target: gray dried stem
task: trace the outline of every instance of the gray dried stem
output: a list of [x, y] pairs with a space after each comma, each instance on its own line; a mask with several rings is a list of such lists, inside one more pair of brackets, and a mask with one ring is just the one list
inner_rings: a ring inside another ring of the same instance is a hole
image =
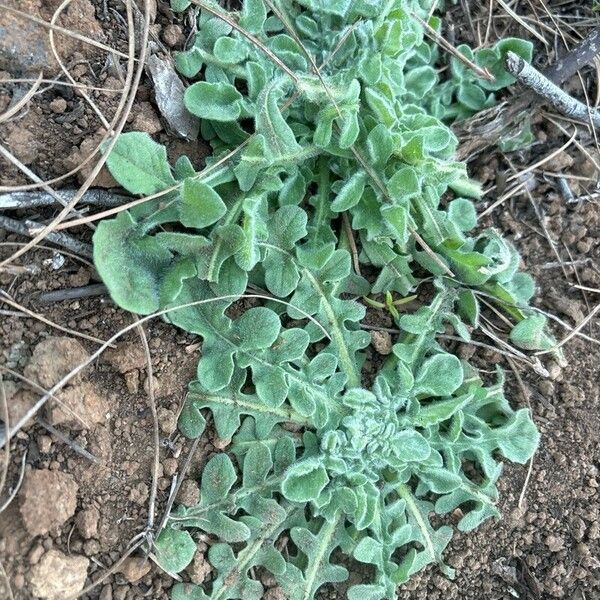
[[506, 68], [517, 80], [543, 98], [563, 115], [580, 121], [591, 122], [596, 128], [600, 128], [600, 113], [572, 97], [519, 56], [512, 52], [507, 52]]

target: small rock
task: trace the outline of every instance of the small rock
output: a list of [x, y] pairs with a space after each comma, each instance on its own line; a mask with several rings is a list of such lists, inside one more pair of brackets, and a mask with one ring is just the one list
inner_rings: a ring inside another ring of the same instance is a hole
[[162, 38], [164, 42], [167, 46], [172, 48], [181, 44], [184, 40], [183, 33], [181, 27], [175, 24], [169, 24], [163, 29], [162, 34]]
[[219, 450], [223, 450], [227, 448], [231, 443], [231, 439], [229, 438], [222, 439], [220, 438], [215, 438], [212, 443], [212, 444], [215, 448]]
[[144, 557], [128, 557], [119, 568], [119, 572], [122, 573], [126, 580], [130, 583], [134, 583], [138, 581], [150, 571], [151, 565], [149, 560]]
[[39, 435], [36, 440], [37, 446], [40, 453], [45, 454], [49, 453], [51, 449], [52, 445], [52, 438], [47, 435]]
[[138, 369], [142, 369], [146, 367], [146, 354], [141, 344], [132, 342], [128, 342], [120, 344], [115, 348], [108, 349], [103, 356], [103, 360], [112, 366], [116, 370], [121, 373], [125, 373]]
[[379, 354], [384, 355], [389, 355], [392, 351], [392, 342], [390, 333], [385, 331], [377, 331], [373, 330], [375, 331], [371, 331], [371, 341], [374, 348]]
[[78, 486], [71, 475], [60, 471], [40, 470], [33, 470], [26, 474], [20, 493], [20, 511], [26, 530], [33, 536], [46, 534], [51, 530], [60, 526], [74, 515], [76, 509]]
[[[24, 375], [47, 389], [51, 388], [78, 366], [89, 358], [89, 354], [77, 340], [67, 337], [61, 336], [59, 337], [50, 337], [35, 346], [31, 360], [24, 370]], [[81, 379], [81, 373], [69, 381], [73, 383]]]
[[164, 408], [158, 408], [158, 420], [159, 426], [162, 432], [167, 435], [170, 435], [176, 431], [177, 427], [177, 416], [174, 411]]
[[283, 591], [281, 587], [277, 586], [276, 587], [270, 588], [264, 592], [263, 596], [263, 600], [286, 600], [286, 596]]
[[61, 114], [65, 112], [67, 108], [67, 103], [65, 99], [61, 97], [58, 97], [51, 101], [49, 105], [50, 108], [54, 113]]
[[100, 515], [98, 509], [94, 507], [88, 508], [78, 512], [75, 518], [75, 524], [78, 531], [83, 538], [88, 539], [95, 537], [98, 531], [98, 526]]
[[579, 543], [575, 548], [575, 554], [579, 557], [581, 558], [585, 558], [590, 555], [590, 550], [588, 545], [584, 543]]
[[100, 553], [101, 547], [99, 541], [95, 539], [91, 539], [86, 541], [83, 545], [83, 551], [86, 556], [90, 557]]
[[40, 544], [36, 544], [30, 552], [28, 556], [28, 561], [30, 565], [34, 565], [38, 563], [45, 551], [43, 546]]
[[99, 596], [99, 600], [113, 600], [112, 588], [113, 587], [109, 584], [103, 587]]
[[168, 477], [172, 477], [177, 471], [178, 467], [178, 463], [176, 459], [172, 458], [168, 458], [163, 461], [163, 469], [164, 475]]
[[145, 132], [151, 135], [158, 133], [163, 129], [161, 122], [152, 105], [148, 102], [142, 102], [137, 105], [137, 114], [132, 124], [132, 128], [135, 130]]
[[135, 370], [128, 372], [124, 374], [126, 386], [130, 394], [137, 394], [139, 390], [140, 377], [139, 376], [139, 371]]
[[50, 600], [59, 600], [76, 595], [82, 590], [85, 584], [89, 562], [87, 558], [79, 556], [68, 556], [57, 550], [53, 549], [47, 552], [31, 570], [30, 582], [32, 594], [39, 598]]
[[143, 482], [141, 482], [133, 486], [129, 494], [129, 500], [136, 503], [140, 505], [144, 505], [148, 498], [149, 494], [149, 490], [147, 484]]
[[64, 423], [75, 429], [79, 429], [92, 427], [96, 424], [104, 422], [108, 408], [108, 404], [101, 391], [93, 384], [89, 382], [84, 382], [74, 386], [70, 386], [62, 390], [57, 396], [61, 403], [54, 401], [49, 402], [46, 411], [49, 422], [53, 425]]
[[195, 480], [187, 479], [183, 481], [177, 496], [177, 501], [181, 504], [188, 507], [194, 506], [198, 503], [200, 494], [198, 483]]
[[206, 558], [204, 552], [197, 551], [192, 561], [186, 570], [192, 582], [198, 585], [201, 585], [212, 571], [212, 567]]
[[[160, 393], [161, 389], [160, 381], [154, 376], [152, 378], [152, 390], [155, 397], [160, 397]], [[144, 391], [148, 396], [150, 393], [150, 380], [148, 376], [144, 380], [143, 387]]]
[[551, 534], [546, 538], [545, 543], [551, 552], [555, 553], [560, 551], [564, 546], [564, 541], [561, 537], [557, 536]]
[[553, 382], [560, 379], [562, 375], [562, 369], [558, 363], [551, 361], [547, 366], [547, 370], [550, 378]]

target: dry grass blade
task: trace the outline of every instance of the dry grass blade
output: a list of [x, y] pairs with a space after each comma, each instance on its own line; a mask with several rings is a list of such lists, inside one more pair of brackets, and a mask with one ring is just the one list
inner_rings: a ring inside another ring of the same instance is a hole
[[559, 342], [550, 348], [546, 350], [539, 351], [534, 354], [537, 356], [542, 355], [554, 352], [559, 349], [580, 332], [586, 324], [592, 320], [598, 311], [600, 311], [600, 302], [594, 308], [572, 331]]
[[[5, 431], [10, 432], [10, 422], [7, 397], [2, 374], [0, 374], [0, 403], [1, 415], [4, 425]], [[7, 437], [7, 441], [4, 453], [3, 454], [3, 459], [2, 470], [0, 476], [0, 496], [2, 495], [6, 483], [10, 461], [10, 437]]]
[[90, 424], [86, 421], [72, 409], [66, 405], [56, 396], [35, 382], [21, 374], [5, 366], [0, 365], [0, 370], [9, 374], [13, 377], [25, 383], [30, 387], [40, 393], [47, 395], [61, 407], [61, 409], [70, 414], [83, 425], [84, 429], [90, 429]]
[[[55, 199], [60, 204], [65, 207], [69, 204], [63, 200], [53, 189], [25, 165], [0, 143], [0, 155], [4, 157], [7, 161], [11, 163], [19, 170], [28, 177], [34, 181]], [[72, 209], [73, 213], [79, 216], [82, 216], [79, 211]]]
[[128, 58], [128, 55], [121, 52], [102, 43], [81, 34], [51, 23], [49, 23], [40, 18], [0, 2], [0, 9], [7, 11], [22, 18], [33, 22], [43, 27], [60, 33], [73, 38], [107, 52], [124, 58]]
[[88, 594], [109, 577], [116, 572], [129, 556], [131, 556], [144, 542], [144, 538], [139, 539], [116, 561], [97, 579], [94, 582], [87, 586], [76, 595], [72, 595], [64, 600], [75, 600]]
[[0, 289], [0, 303], [5, 303], [28, 316], [37, 320], [53, 328], [77, 337], [91, 341], [98, 344], [104, 344], [105, 341], [97, 337], [76, 331], [58, 324], [35, 312], [30, 310], [14, 301], [7, 293]]
[[54, 436], [78, 454], [95, 464], [100, 464], [101, 462], [99, 459], [59, 430], [38, 416], [36, 422]]
[[524, 20], [515, 12], [512, 9], [504, 0], [497, 0], [497, 2], [503, 9], [506, 13], [516, 21], [525, 29], [535, 37], [546, 46], [549, 46], [549, 42], [537, 31]]
[[[56, 48], [54, 30], [50, 27], [49, 36], [50, 46], [53, 54], [62, 71], [71, 83], [75, 84], [76, 80], [72, 76], [59, 54]], [[96, 114], [99, 118], [102, 124], [106, 130], [110, 130], [110, 125], [106, 118], [84, 89], [80, 89], [79, 92], [84, 99]], [[56, 23], [56, 21], [64, 10], [74, 1], [72, 0], [64, 0], [60, 6], [55, 11], [50, 22], [53, 27]]]
[[[128, 80], [125, 87], [129, 94], [123, 114], [120, 115], [119, 122], [113, 135], [109, 142], [105, 153], [99, 160], [75, 196], [59, 214], [39, 233], [27, 244], [7, 259], [0, 262], [0, 266], [8, 264], [35, 246], [65, 218], [97, 177], [126, 122], [135, 98], [135, 94], [144, 70], [144, 64], [147, 48], [149, 25], [149, 13], [147, 9], [142, 38], [139, 60], [133, 82], [129, 79], [132, 75], [135, 49], [135, 38], [133, 30], [133, 20], [131, 6], [131, 0], [127, 4], [127, 9], [129, 29], [129, 38]], [[147, 8], [148, 0], [144, 0]]]
[[28, 454], [27, 449], [23, 455], [21, 461], [19, 476], [18, 480], [15, 486], [5, 502], [0, 505], [0, 514], [7, 509], [17, 495], [21, 487], [24, 478], [26, 462]]
[[427, 23], [416, 14], [413, 11], [412, 15], [423, 27], [427, 36], [459, 60], [480, 77], [489, 81], [494, 81], [495, 77], [485, 68], [481, 68], [457, 49]]
[[[164, 309], [155, 313], [145, 316], [119, 331], [115, 334], [85, 360], [66, 375], [49, 390], [44, 392], [43, 396], [22, 416], [8, 433], [9, 437], [13, 435], [39, 411], [50, 398], [55, 398], [55, 394], [61, 389], [72, 379], [90, 364], [96, 360], [107, 348], [111, 346], [121, 337], [130, 331], [155, 318], [183, 309], [228, 299], [249, 299], [253, 298], [267, 300], [291, 307], [291, 303], [262, 294], [243, 294], [241, 295], [226, 295], [188, 303]], [[331, 337], [325, 328], [312, 316], [295, 305], [294, 309], [317, 326], [327, 339], [331, 341]], [[6, 443], [7, 434], [0, 438], [0, 449]], [[12, 373], [12, 371], [0, 366], [0, 368]], [[23, 376], [15, 373], [19, 378]]]
[[4, 113], [0, 115], [0, 124], [6, 122], [19, 112], [23, 108], [24, 108], [29, 101], [35, 94], [39, 88], [42, 82], [43, 73], [40, 71], [38, 78], [34, 81], [33, 85], [23, 97]]
[[[155, 398], [154, 379], [151, 355], [146, 334], [141, 324], [137, 324], [136, 330], [141, 340], [146, 359], [147, 376], [148, 386], [147, 393], [149, 405], [153, 421], [153, 433], [154, 451], [152, 475], [152, 481], [149, 498], [147, 530], [152, 531], [154, 527], [155, 513], [155, 508], [157, 492], [160, 461], [160, 442], [157, 410]], [[136, 323], [139, 323], [139, 318], [135, 317]]]

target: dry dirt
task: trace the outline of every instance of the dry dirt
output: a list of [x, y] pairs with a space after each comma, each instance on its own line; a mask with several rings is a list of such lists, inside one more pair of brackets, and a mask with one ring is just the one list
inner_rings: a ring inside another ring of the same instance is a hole
[[[147, 522], [153, 451], [153, 422], [148, 400], [148, 368], [140, 337], [132, 331], [76, 378], [38, 416], [60, 434], [56, 435], [34, 419], [12, 441], [6, 494], [17, 485], [22, 460], [25, 456], [25, 478], [16, 499], [0, 515], [0, 559], [16, 599], [64, 598], [94, 581], [123, 554], [132, 538], [144, 530]], [[550, 362], [548, 379], [522, 371], [527, 399], [508, 369], [508, 393], [514, 405], [530, 405], [543, 437], [524, 491], [528, 468], [508, 465], [500, 484], [502, 521], [488, 522], [474, 534], [457, 534], [444, 556], [458, 572], [455, 581], [447, 580], [432, 566], [399, 590], [398, 598], [422, 600], [589, 599], [600, 597], [599, 445], [600, 417], [598, 347], [576, 337], [564, 348], [569, 367], [562, 369]], [[597, 201], [567, 205], [558, 192], [555, 179], [538, 177], [532, 202], [523, 194], [494, 212], [489, 221], [514, 241], [540, 286], [537, 304], [574, 326], [599, 299], [572, 287], [574, 283], [600, 288], [600, 208]], [[35, 97], [22, 119], [0, 127], [0, 142], [41, 177], [59, 177], [91, 154], [102, 134], [101, 123], [75, 89], [53, 85]], [[44, 304], [38, 300], [41, 292], [86, 285], [97, 280], [92, 265], [62, 253], [65, 262], [52, 260], [54, 251], [39, 248], [20, 258], [21, 272], [0, 272], [0, 285], [26, 307], [73, 331], [106, 340], [133, 319], [102, 296]], [[160, 429], [160, 462], [156, 517], [160, 518], [173, 478], [188, 456], [189, 446], [176, 431], [176, 419], [200, 353], [196, 338], [156, 320], [147, 327]], [[47, 389], [97, 348], [96, 342], [56, 330], [38, 320], [5, 312], [0, 320], [0, 364]], [[57, 74], [44, 31], [28, 22], [0, 14], [0, 78], [36, 77], [40, 67], [48, 79]], [[166, 599], [173, 580], [137, 553], [84, 598], [105, 600]], [[75, 0], [60, 22], [121, 50], [126, 48], [126, 34], [119, 2]], [[106, 88], [120, 88], [123, 71], [102, 52], [58, 36], [58, 52], [69, 60], [80, 82]], [[127, 127], [146, 130], [163, 144], [169, 139], [152, 101], [151, 88], [144, 82]], [[224, 444], [209, 431], [194, 455], [178, 501], [189, 503], [198, 498], [197, 479], [206, 460]], [[181, 48], [187, 24], [176, 20], [160, 1], [153, 35], [169, 48]], [[12, 419], [19, 418], [39, 396], [33, 388], [8, 372], [4, 384]], [[546, 121], [537, 126], [538, 146], [510, 160], [527, 166], [565, 142]], [[543, 167], [547, 171], [597, 177], [574, 145]], [[472, 173], [489, 187], [508, 166], [499, 153], [475, 160]], [[203, 556], [208, 545], [200, 541], [198, 553], [183, 577], [199, 583], [211, 578], [211, 568]], [[10, 0], [9, 4], [48, 20], [60, 1]], [[172, 158], [186, 152], [197, 165], [205, 151], [196, 143], [170, 142]], [[0, 158], [0, 185], [19, 185], [28, 180]], [[108, 119], [117, 105], [115, 93], [98, 91], [91, 95]], [[0, 258], [8, 256], [23, 239], [0, 229]], [[564, 275], [544, 235], [545, 228], [563, 260], [573, 262]], [[388, 351], [389, 339], [376, 334], [370, 359]], [[478, 359], [483, 366], [502, 361], [498, 353], [477, 350]], [[322, 598], [345, 598], [344, 587], [323, 590]], [[370, 312], [370, 324], [390, 326], [384, 314]], [[0, 113], [11, 102], [7, 88], [0, 86]], [[575, 195], [587, 193], [580, 180], [569, 180]], [[103, 171], [97, 185], [112, 186], [111, 177]], [[598, 320], [583, 331], [598, 338]], [[0, 576], [0, 598], [9, 598], [5, 584]], [[280, 597], [274, 586], [264, 596], [270, 600]], [[462, 346], [458, 352], [468, 357], [474, 348]], [[81, 239], [89, 240], [90, 231], [81, 230]]]

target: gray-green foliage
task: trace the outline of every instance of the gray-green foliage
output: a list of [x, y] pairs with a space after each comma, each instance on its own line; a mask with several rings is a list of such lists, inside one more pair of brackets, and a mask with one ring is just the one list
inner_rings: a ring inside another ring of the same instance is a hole
[[[191, 439], [203, 433], [207, 411], [220, 438], [232, 440], [229, 454], [214, 455], [203, 470], [199, 505], [175, 509], [156, 544], [156, 559], [170, 572], [183, 570], [193, 556], [193, 532], [200, 529], [218, 540], [207, 553], [215, 574], [208, 587], [176, 584], [173, 600], [261, 599], [263, 587], [252, 575], [254, 566], [269, 570], [290, 599], [309, 600], [322, 584], [346, 580], [348, 566], [331, 557], [340, 553], [373, 567], [373, 580], [350, 588], [348, 598], [393, 598], [395, 588], [432, 561], [452, 576], [441, 556], [453, 533], [450, 526], [433, 527], [429, 515], [463, 509], [458, 528], [467, 531], [494, 515], [502, 457], [523, 464], [534, 452], [539, 436], [526, 410], [514, 411], [502, 394], [502, 373], [488, 386], [470, 365], [442, 349], [438, 336], [450, 327], [465, 341], [479, 322], [481, 293], [493, 301], [515, 322], [511, 341], [526, 350], [551, 346], [543, 319], [526, 306], [534, 290], [533, 279], [518, 271], [519, 257], [513, 246], [492, 229], [475, 233], [477, 184], [468, 179], [464, 164], [453, 161], [457, 140], [442, 120], [464, 116], [493, 102], [490, 93], [512, 81], [502, 68], [502, 54], [509, 48], [527, 56], [531, 45], [511, 39], [476, 53], [460, 49], [497, 76], [494, 84], [482, 81], [451, 57], [450, 76], [443, 83], [434, 68], [443, 62], [411, 13], [426, 17], [431, 2], [411, 0], [322, 0], [281, 1], [245, 0], [241, 12], [222, 19], [218, 4], [199, 11], [196, 44], [176, 57], [179, 70], [189, 78], [203, 76], [187, 88], [185, 106], [201, 119], [201, 136], [212, 145], [213, 155], [199, 174], [185, 157], [170, 169], [164, 148], [139, 132], [121, 135], [107, 161], [115, 178], [133, 194], [166, 193], [100, 224], [94, 236], [96, 266], [117, 304], [141, 315], [172, 308], [164, 318], [203, 339], [202, 356], [180, 419], [180, 430]], [[366, 310], [360, 298], [384, 293], [401, 333], [369, 390], [364, 387], [364, 351], [371, 338], [360, 326]], [[263, 301], [234, 318], [228, 309], [252, 284], [279, 301]], [[355, 272], [341, 215], [350, 223], [366, 278]], [[422, 299], [418, 310], [398, 314], [392, 300], [417, 292]], [[190, 3], [178, 0], [172, 6], [183, 11]]]

